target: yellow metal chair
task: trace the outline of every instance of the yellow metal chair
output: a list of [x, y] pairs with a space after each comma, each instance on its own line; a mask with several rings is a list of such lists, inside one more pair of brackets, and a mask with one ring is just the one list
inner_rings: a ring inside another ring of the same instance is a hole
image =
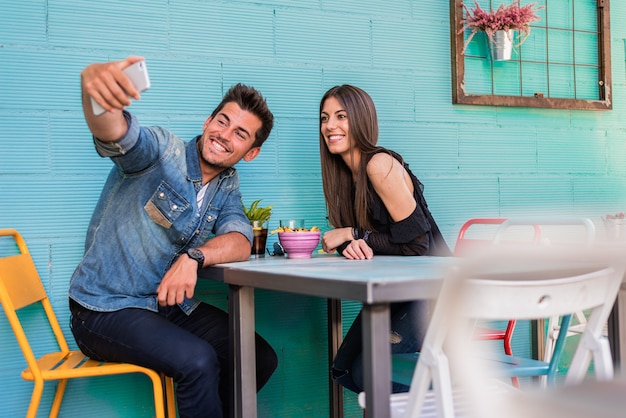
[[[175, 418], [176, 414], [173, 379], [165, 376], [165, 383], [161, 378], [160, 374], [151, 369], [131, 364], [93, 361], [78, 350], [70, 350], [58, 322], [25, 242], [20, 234], [14, 229], [0, 230], [0, 237], [13, 236], [20, 253], [0, 258], [0, 300], [27, 363], [27, 367], [21, 374], [21, 378], [34, 382], [34, 387], [26, 418], [36, 417], [44, 387], [45, 381], [58, 381], [57, 388], [49, 417], [57, 417], [68, 379], [135, 373], [143, 373], [152, 380], [156, 417], [164, 418], [166, 407], [163, 391], [165, 386], [168, 416]], [[20, 309], [37, 303], [41, 303], [58, 344], [60, 351], [45, 354], [37, 360], [17, 314]]]

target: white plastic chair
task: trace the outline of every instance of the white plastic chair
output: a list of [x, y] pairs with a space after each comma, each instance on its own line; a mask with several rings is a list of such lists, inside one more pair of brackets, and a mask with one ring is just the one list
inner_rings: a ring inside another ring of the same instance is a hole
[[[534, 231], [535, 236], [533, 240], [537, 245], [546, 246], [569, 246], [582, 244], [587, 248], [591, 248], [596, 242], [596, 230], [595, 225], [589, 218], [572, 216], [544, 217], [532, 217], [518, 217], [510, 218], [503, 222], [496, 232], [493, 244], [498, 244], [505, 240], [508, 234], [512, 233], [516, 227], [534, 226], [533, 230], [526, 228], [523, 232]], [[560, 331], [559, 317], [549, 317], [547, 325], [547, 332], [542, 360], [549, 362], [554, 352], [555, 344]], [[568, 329], [567, 337], [583, 333], [587, 320], [583, 311], [577, 311], [573, 315], [576, 320]], [[541, 238], [538, 237], [537, 226], [541, 227]], [[547, 231], [546, 227], [555, 227], [551, 234]]]
[[[624, 265], [600, 255], [577, 251], [564, 252], [544, 249], [506, 252], [499, 251], [483, 256], [461, 261], [450, 269], [444, 281], [440, 295], [437, 301], [414, 374], [409, 393], [391, 395], [392, 417], [436, 416], [445, 418], [471, 414], [482, 417], [492, 414], [501, 414], [502, 410], [494, 411], [492, 405], [479, 405], [469, 401], [476, 399], [486, 400], [485, 396], [477, 397], [475, 391], [484, 392], [486, 387], [481, 380], [484, 374], [498, 375], [496, 366], [487, 360], [488, 368], [478, 367], [485, 359], [474, 350], [467, 348], [472, 346], [471, 327], [467, 325], [475, 320], [532, 319], [570, 314], [579, 310], [590, 310], [590, 315], [581, 340], [587, 342], [578, 346], [565, 380], [566, 385], [582, 381], [592, 358], [595, 364], [606, 365], [596, 372], [597, 379], [612, 379], [612, 362], [607, 339], [602, 334], [602, 329], [611, 311], [624, 273]], [[460, 398], [453, 394], [453, 383], [464, 383], [460, 387], [463, 403], [454, 402]], [[361, 406], [365, 405], [364, 393], [359, 396]], [[464, 375], [463, 370], [472, 370]]]

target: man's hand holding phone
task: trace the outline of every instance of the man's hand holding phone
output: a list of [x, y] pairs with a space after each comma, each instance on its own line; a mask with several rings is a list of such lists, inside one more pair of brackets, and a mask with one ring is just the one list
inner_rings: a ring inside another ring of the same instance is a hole
[[[150, 81], [146, 65], [144, 59], [140, 57], [129, 57], [128, 59], [121, 61], [102, 64], [98, 64], [88, 67], [83, 73], [83, 88], [90, 97], [92, 110], [94, 115], [100, 115], [111, 109], [122, 109], [131, 104], [130, 98], [139, 99], [139, 94], [150, 87]], [[103, 102], [107, 103], [104, 106], [99, 104]], [[109, 109], [105, 108], [107, 105]]]

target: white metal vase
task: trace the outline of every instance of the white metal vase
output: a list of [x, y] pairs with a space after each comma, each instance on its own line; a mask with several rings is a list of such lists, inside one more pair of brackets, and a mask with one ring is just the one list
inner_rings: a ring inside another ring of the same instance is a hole
[[503, 31], [505, 30], [497, 30], [493, 35], [493, 36], [490, 40], [488, 36], [485, 36], [489, 45], [490, 56], [493, 61], [503, 61], [510, 60], [512, 55], [513, 43], [513, 30]]

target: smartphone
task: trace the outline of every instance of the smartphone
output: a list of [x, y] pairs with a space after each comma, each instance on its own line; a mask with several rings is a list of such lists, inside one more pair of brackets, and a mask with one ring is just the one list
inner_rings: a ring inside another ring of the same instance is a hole
[[[133, 84], [136, 89], [141, 93], [146, 90], [151, 86], [149, 77], [145, 61], [139, 61], [126, 68], [123, 72], [127, 75]], [[98, 116], [105, 113], [105, 109], [100, 106], [92, 97], [91, 102], [94, 115]]]

